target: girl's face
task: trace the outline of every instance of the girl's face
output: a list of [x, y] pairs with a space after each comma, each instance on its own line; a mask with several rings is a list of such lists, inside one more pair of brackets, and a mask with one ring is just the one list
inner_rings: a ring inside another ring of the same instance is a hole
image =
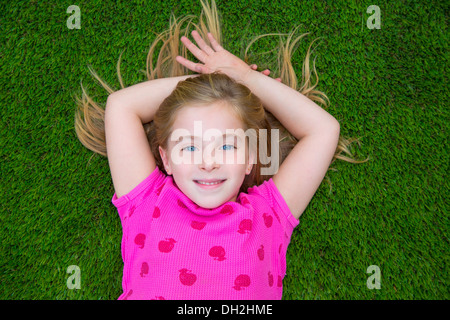
[[204, 208], [215, 208], [229, 201], [235, 201], [246, 174], [250, 174], [253, 164], [253, 155], [248, 156], [248, 146], [245, 142], [245, 135], [239, 133], [243, 133], [243, 124], [232, 112], [226, 102], [217, 102], [209, 105], [195, 106], [187, 106], [178, 111], [169, 140], [167, 150], [159, 148], [166, 172], [172, 176], [179, 189], [196, 204]]

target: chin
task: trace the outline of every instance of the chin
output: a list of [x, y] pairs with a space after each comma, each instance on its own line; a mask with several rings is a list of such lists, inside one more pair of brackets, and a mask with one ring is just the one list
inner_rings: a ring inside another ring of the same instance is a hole
[[216, 208], [220, 206], [226, 202], [225, 200], [221, 201], [222, 200], [210, 201], [204, 201], [203, 199], [195, 203], [199, 206], [206, 209], [212, 209]]
[[229, 196], [224, 197], [222, 193], [222, 195], [218, 197], [216, 196], [218, 195], [210, 197], [199, 195], [195, 195], [195, 198], [191, 198], [195, 204], [196, 203], [199, 206], [206, 209], [213, 209], [218, 207], [222, 205], [227, 202], [236, 200], [236, 196], [229, 195]]

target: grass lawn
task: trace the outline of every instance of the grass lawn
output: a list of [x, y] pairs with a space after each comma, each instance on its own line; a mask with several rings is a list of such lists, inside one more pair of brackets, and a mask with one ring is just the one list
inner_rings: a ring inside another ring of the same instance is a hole
[[[448, 35], [446, 22], [448, 9], [444, 1], [298, 1], [216, 1], [223, 21], [224, 47], [238, 55], [248, 40], [261, 33], [287, 32], [301, 23], [300, 32], [311, 32], [300, 45], [294, 59], [298, 75], [308, 45], [317, 37], [322, 39], [314, 54], [320, 79], [318, 88], [327, 94], [331, 103], [327, 111], [339, 119], [343, 136], [360, 138], [361, 145], [354, 144], [353, 152], [358, 160], [370, 156], [370, 161], [360, 165], [336, 160], [301, 219], [299, 225], [294, 231], [288, 253], [283, 299], [449, 299], [449, 228], [448, 205], [449, 185], [447, 178], [449, 161], [448, 138], [449, 127], [448, 98]], [[148, 48], [156, 34], [167, 28], [171, 11], [177, 16], [201, 13], [198, 1], [54, 1], [42, 1], [4, 1], [0, 3], [1, 38], [0, 123], [1, 136], [0, 293], [0, 299], [116, 299], [122, 292], [121, 228], [116, 209], [111, 202], [113, 190], [107, 159], [84, 148], [76, 137], [74, 129], [75, 96], [81, 96], [81, 82], [97, 102], [105, 103], [107, 94], [88, 73], [89, 65], [115, 89], [120, 89], [116, 74], [116, 64], [123, 49], [121, 69], [125, 86], [143, 82]], [[67, 267], [77, 265], [81, 272], [81, 286], [79, 290], [67, 288]], [[71, 15], [66, 10], [73, 3], [81, 9], [81, 29], [68, 29], [66, 22]], [[378, 265], [381, 275], [381, 289], [369, 289], [367, 268]], [[366, 10], [372, 3], [380, 7], [381, 29], [368, 29], [366, 22], [374, 13]], [[267, 65], [274, 56], [254, 54], [256, 64]], [[255, 50], [266, 45], [262, 42]]]

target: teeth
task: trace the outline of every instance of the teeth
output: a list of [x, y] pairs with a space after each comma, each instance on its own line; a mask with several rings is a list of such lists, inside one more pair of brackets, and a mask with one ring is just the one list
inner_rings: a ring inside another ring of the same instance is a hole
[[222, 180], [220, 181], [209, 183], [207, 182], [197, 181], [197, 183], [205, 185], [214, 185], [218, 184], [222, 182]]

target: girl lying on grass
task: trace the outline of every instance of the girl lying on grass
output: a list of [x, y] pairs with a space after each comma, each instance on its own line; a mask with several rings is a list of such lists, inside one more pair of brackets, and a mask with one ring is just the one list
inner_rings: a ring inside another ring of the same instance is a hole
[[[148, 81], [115, 92], [94, 74], [110, 94], [104, 111], [84, 93], [82, 107], [75, 120], [78, 138], [88, 148], [108, 157], [115, 192], [111, 201], [117, 208], [123, 228], [122, 255], [124, 263], [121, 299], [281, 299], [283, 282], [286, 271], [286, 252], [293, 230], [299, 223], [299, 219], [322, 181], [333, 159], [339, 157], [348, 142], [340, 137], [340, 127], [337, 120], [313, 101], [324, 103], [326, 96], [311, 86], [308, 68], [301, 92], [296, 89], [296, 78], [290, 62], [291, 46], [303, 36], [293, 39], [290, 33], [286, 47], [281, 46], [281, 78], [271, 79], [268, 69], [259, 73], [256, 66], [248, 64], [222, 47], [218, 16], [214, 2], [210, 5], [202, 2], [203, 10], [199, 25], [193, 24], [192, 17], [172, 21], [170, 29], [158, 36], [150, 49], [147, 69]], [[159, 41], [163, 42], [155, 69], [151, 58]], [[197, 27], [191, 34], [195, 44], [186, 37], [192, 24]], [[189, 22], [187, 29], [181, 29], [184, 22]], [[198, 60], [188, 58], [188, 51]], [[305, 63], [309, 64], [309, 50]], [[188, 74], [189, 69], [197, 74]]]

